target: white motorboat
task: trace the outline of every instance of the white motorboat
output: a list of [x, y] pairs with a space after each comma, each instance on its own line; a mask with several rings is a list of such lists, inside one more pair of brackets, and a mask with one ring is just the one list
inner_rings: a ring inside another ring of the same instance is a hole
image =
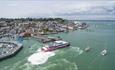
[[107, 55], [107, 49], [105, 49], [101, 52], [101, 55], [104, 55], [102, 56]]

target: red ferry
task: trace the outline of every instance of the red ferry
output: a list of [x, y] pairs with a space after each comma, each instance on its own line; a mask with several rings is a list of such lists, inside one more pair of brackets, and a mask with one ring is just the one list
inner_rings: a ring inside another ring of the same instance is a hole
[[42, 47], [41, 50], [45, 52], [51, 51], [62, 48], [69, 47], [70, 45], [71, 44], [65, 41], [60, 40], [58, 41], [54, 41], [53, 45], [45, 47]]

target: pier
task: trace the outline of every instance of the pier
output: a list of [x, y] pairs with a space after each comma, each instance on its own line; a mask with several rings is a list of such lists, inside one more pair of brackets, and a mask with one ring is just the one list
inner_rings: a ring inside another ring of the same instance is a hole
[[62, 39], [60, 38], [56, 38], [44, 36], [38, 35], [40, 36], [32, 36], [32, 38], [34, 38], [43, 43], [51, 42], [54, 41]]

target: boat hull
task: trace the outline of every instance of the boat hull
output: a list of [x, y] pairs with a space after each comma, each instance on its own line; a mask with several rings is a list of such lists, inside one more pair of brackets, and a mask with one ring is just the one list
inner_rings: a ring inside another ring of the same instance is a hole
[[70, 46], [69, 42], [68, 44], [56, 46], [44, 47], [47, 49], [41, 48], [41, 50], [45, 52], [52, 51], [63, 48], [68, 47]]

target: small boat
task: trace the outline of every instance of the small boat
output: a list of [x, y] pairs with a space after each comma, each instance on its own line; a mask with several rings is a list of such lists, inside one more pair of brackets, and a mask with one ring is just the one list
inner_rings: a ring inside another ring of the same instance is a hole
[[49, 46], [47, 44], [47, 47], [42, 47], [41, 50], [45, 52], [51, 51], [62, 48], [69, 47], [70, 45], [70, 43], [60, 40], [56, 41], [54, 41], [53, 45]]
[[107, 49], [105, 49], [101, 52], [101, 55], [104, 55], [102, 56], [107, 55]]
[[84, 50], [87, 52], [91, 50], [91, 48], [90, 47], [86, 47]]

